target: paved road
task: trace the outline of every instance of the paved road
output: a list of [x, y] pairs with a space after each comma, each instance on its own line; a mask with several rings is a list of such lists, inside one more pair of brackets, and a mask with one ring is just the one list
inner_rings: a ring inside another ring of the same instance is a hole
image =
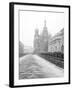
[[19, 74], [19, 78], [21, 79], [25, 79], [38, 78], [44, 78], [57, 77], [63, 77], [64, 75], [64, 70], [61, 68], [60, 68], [57, 66], [53, 64], [48, 61], [47, 61], [44, 59], [36, 55], [29, 54], [31, 55], [26, 55], [20, 58], [20, 65], [19, 72], [20, 70]]

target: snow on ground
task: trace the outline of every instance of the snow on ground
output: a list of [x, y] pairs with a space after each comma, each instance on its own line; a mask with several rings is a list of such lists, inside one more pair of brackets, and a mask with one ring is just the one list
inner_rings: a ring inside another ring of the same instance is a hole
[[38, 78], [48, 78], [53, 77], [51, 78], [56, 77], [63, 77], [64, 75], [64, 70], [61, 68], [60, 68], [53, 64], [40, 57], [36, 55], [35, 55], [30, 54], [26, 55], [21, 58], [20, 59], [20, 66], [19, 71], [20, 69], [19, 74], [19, 78], [21, 79], [25, 79]]

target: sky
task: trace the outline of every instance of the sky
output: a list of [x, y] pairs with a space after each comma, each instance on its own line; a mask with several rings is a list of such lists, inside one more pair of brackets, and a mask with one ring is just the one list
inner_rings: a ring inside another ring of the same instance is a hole
[[33, 43], [34, 39], [35, 29], [39, 29], [39, 35], [42, 31], [44, 26], [44, 20], [46, 20], [46, 24], [48, 32], [53, 36], [63, 28], [64, 28], [64, 13], [60, 13], [46, 12], [42, 12], [28, 11], [20, 11], [20, 23], [19, 21], [20, 25], [20, 32], [19, 30], [20, 34], [20, 40], [25, 46], [29, 46], [33, 47]]

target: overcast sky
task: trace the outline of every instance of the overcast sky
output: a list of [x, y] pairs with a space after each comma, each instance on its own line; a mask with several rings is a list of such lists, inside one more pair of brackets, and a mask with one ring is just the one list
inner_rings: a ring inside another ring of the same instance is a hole
[[39, 29], [39, 33], [41, 33], [43, 29], [44, 25], [44, 20], [46, 20], [47, 24], [46, 24], [49, 34], [50, 32], [52, 36], [56, 34], [58, 32], [63, 28], [64, 28], [64, 13], [59, 13], [45, 12], [40, 12], [26, 11], [20, 11], [20, 41], [26, 46], [32, 46], [33, 47], [34, 33], [36, 28], [37, 28]]

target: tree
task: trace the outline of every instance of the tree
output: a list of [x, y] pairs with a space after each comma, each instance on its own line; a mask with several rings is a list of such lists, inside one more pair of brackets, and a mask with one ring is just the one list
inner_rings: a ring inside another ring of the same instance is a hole
[[20, 57], [23, 56], [24, 52], [24, 46], [22, 42], [20, 40], [19, 42], [19, 55]]

